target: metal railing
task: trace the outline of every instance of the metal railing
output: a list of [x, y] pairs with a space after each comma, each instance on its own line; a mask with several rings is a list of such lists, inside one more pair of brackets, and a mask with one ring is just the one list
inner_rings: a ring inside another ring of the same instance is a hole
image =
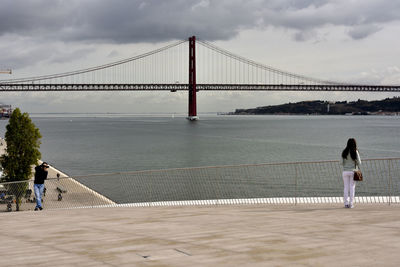
[[[57, 209], [110, 206], [152, 206], [175, 205], [207, 205], [280, 203], [284, 204], [317, 203], [343, 203], [343, 193], [342, 168], [338, 161], [320, 161], [312, 162], [275, 163], [263, 164], [172, 169], [98, 174], [70, 177], [50, 178], [45, 182], [46, 190], [43, 205], [45, 209]], [[400, 203], [400, 158], [388, 158], [386, 159], [370, 159], [362, 161], [363, 182], [357, 182], [356, 189], [356, 203]], [[15, 210], [18, 202], [19, 210], [33, 210], [35, 206], [35, 199], [32, 180], [24, 182], [0, 183], [0, 192], [2, 196], [0, 202], [0, 211], [10, 209]]]

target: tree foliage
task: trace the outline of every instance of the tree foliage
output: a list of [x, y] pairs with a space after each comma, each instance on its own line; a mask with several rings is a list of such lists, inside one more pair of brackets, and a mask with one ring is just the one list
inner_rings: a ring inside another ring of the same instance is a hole
[[[32, 177], [32, 165], [36, 165], [41, 156], [41, 154], [39, 150], [41, 142], [40, 141], [41, 135], [38, 128], [34, 124], [27, 113], [22, 113], [17, 107], [13, 112], [9, 120], [9, 124], [6, 127], [5, 140], [7, 145], [6, 152], [0, 159], [3, 170], [3, 176], [0, 182], [26, 181]], [[9, 190], [15, 195], [17, 203], [17, 211], [19, 208], [19, 203], [28, 186], [27, 182], [26, 183], [12, 184], [8, 186]]]

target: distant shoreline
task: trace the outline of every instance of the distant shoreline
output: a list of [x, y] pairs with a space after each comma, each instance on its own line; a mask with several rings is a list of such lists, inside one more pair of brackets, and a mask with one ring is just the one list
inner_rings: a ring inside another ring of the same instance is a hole
[[237, 109], [233, 112], [226, 113], [225, 115], [379, 115], [396, 116], [400, 115], [400, 97], [396, 97], [392, 98], [387, 98], [383, 100], [375, 101], [369, 101], [361, 100], [350, 102], [344, 101], [332, 102], [319, 100], [296, 102], [298, 103], [288, 103], [280, 105], [268, 106], [246, 109]]
[[400, 116], [400, 112], [389, 113], [377, 114], [370, 113], [368, 114], [320, 114], [316, 113], [312, 114], [292, 113], [284, 113], [264, 114], [236, 114], [233, 112], [229, 112], [225, 113], [221, 113], [217, 115], [226, 116], [232, 116], [230, 115], [239, 116], [385, 116], [392, 117]]

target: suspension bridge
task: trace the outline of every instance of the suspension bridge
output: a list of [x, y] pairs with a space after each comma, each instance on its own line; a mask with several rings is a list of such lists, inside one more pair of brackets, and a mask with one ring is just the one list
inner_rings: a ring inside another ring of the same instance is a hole
[[32, 77], [0, 80], [0, 91], [6, 92], [25, 91], [142, 91], [188, 91], [188, 119], [197, 120], [197, 113], [196, 92], [201, 91], [349, 91], [388, 92], [400, 92], [400, 85], [376, 85], [344, 83], [317, 79], [285, 71], [250, 60], [218, 47], [211, 43], [203, 40], [196, 40], [195, 35], [186, 40], [182, 40], [147, 53], [115, 62], [90, 68], [56, 74]]

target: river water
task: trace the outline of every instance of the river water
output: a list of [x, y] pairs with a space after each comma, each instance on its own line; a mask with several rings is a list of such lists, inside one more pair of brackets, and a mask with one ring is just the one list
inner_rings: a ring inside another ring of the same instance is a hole
[[[191, 122], [178, 115], [90, 114], [32, 114], [31, 118], [42, 134], [42, 143], [41, 147], [42, 159], [71, 176], [99, 173], [191, 167], [279, 162], [338, 160], [349, 136], [356, 138], [362, 158], [400, 157], [400, 116], [240, 116], [218, 115], [201, 115], [199, 121]], [[0, 123], [0, 135], [4, 136], [7, 121], [3, 119]]]

